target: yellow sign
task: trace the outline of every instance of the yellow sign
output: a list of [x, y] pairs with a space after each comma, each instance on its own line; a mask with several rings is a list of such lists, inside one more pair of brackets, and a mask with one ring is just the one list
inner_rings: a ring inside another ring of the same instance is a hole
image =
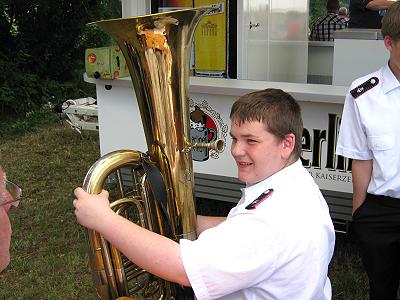
[[158, 1], [160, 2], [158, 10], [160, 11], [158, 12], [163, 12], [172, 10], [177, 9], [182, 9], [189, 8], [193, 7], [193, 1], [191, 0], [166, 0], [162, 1]]
[[212, 76], [223, 77], [226, 73], [227, 58], [226, 51], [227, 46], [226, 23], [226, 1], [195, 0], [195, 7], [214, 5], [219, 8], [219, 13], [204, 17], [198, 25], [195, 34], [195, 73], [199, 76]]

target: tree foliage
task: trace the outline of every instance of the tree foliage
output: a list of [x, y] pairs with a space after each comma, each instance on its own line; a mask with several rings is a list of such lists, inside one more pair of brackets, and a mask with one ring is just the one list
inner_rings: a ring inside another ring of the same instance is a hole
[[84, 61], [84, 52], [86, 48], [103, 46], [110, 43], [110, 38], [94, 26], [85, 26], [88, 22], [122, 16], [120, 12], [121, 7], [120, 0], [62, 0], [58, 1], [42, 0], [23, 1], [19, 0], [0, 0], [0, 114], [9, 113], [24, 113], [38, 108], [45, 101], [53, 96], [59, 101], [78, 96], [83, 85], [82, 76]]
[[311, 25], [316, 19], [317, 19], [321, 16], [325, 15], [326, 13], [326, 0], [310, 0], [309, 5], [309, 21]]

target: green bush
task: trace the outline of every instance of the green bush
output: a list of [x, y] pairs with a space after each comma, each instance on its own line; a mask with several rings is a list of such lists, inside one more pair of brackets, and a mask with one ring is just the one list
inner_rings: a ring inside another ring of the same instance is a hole
[[32, 111], [40, 110], [43, 105], [48, 103], [57, 104], [69, 99], [91, 96], [95, 97], [94, 85], [85, 84], [81, 78], [84, 71], [84, 53], [86, 48], [105, 46], [110, 43], [110, 38], [95, 26], [87, 26], [86, 24], [97, 20], [121, 17], [121, 0], [107, 0], [103, 1], [83, 0], [49, 1], [51, 0], [31, 1], [5, 0], [0, 2], [0, 118], [17, 115], [21, 116]]
[[22, 115], [28, 112], [38, 110], [45, 105], [49, 104], [49, 101], [52, 105], [61, 104], [64, 100], [91, 96], [95, 98], [95, 89], [94, 85], [90, 85], [83, 82], [82, 77], [84, 70], [80, 70], [79, 75], [76, 75], [76, 81], [71, 81], [61, 82], [54, 80], [41, 78], [35, 74], [12, 68], [15, 64], [10, 63], [0, 59], [0, 78], [3, 83], [0, 87], [0, 116], [15, 115]]
[[40, 109], [26, 113], [25, 115], [15, 116], [17, 115], [12, 116], [10, 115], [0, 118], [0, 139], [3, 141], [9, 139], [14, 139], [27, 133], [27, 132], [31, 132], [39, 128], [56, 122], [59, 120], [59, 116], [53, 112], [50, 108], [40, 108]]

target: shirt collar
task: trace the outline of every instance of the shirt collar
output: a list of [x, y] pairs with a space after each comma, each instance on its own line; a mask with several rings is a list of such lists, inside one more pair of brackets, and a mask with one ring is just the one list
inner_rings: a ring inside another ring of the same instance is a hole
[[251, 202], [258, 197], [261, 193], [270, 188], [275, 189], [278, 184], [285, 181], [286, 175], [289, 172], [293, 172], [290, 170], [295, 170], [302, 166], [301, 160], [299, 158], [296, 162], [286, 167], [269, 177], [255, 184], [242, 188], [243, 198], [245, 203]]
[[383, 93], [386, 94], [396, 88], [400, 87], [400, 83], [395, 76], [391, 70], [388, 63], [383, 67], [382, 72], [382, 85]]

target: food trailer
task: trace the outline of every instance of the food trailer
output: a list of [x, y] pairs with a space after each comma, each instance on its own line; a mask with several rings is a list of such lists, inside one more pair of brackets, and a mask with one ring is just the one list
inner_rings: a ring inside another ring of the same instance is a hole
[[[221, 153], [206, 149], [192, 149], [195, 178], [195, 197], [221, 201], [236, 202], [240, 199], [242, 183], [236, 179], [236, 166], [230, 154], [229, 116], [231, 104], [241, 95], [266, 88], [279, 88], [291, 94], [300, 103], [304, 124], [302, 143], [303, 152], [302, 162], [319, 186], [327, 201], [336, 230], [346, 232], [348, 223], [351, 219], [352, 191], [351, 161], [335, 154], [335, 150], [345, 96], [352, 79], [374, 70], [389, 59], [377, 30], [344, 30], [334, 42], [309, 42], [307, 34], [308, 18], [308, 2], [302, 0], [268, 1], [243, 0], [239, 1], [194, 1], [198, 6], [212, 3], [219, 6], [224, 14], [224, 24], [215, 16], [207, 16], [197, 28], [205, 34], [212, 36], [210, 40], [203, 40], [203, 44], [212, 49], [203, 51], [195, 45], [189, 91], [190, 118], [196, 123], [202, 123], [201, 128], [194, 126], [190, 129], [192, 140], [209, 142], [220, 138], [226, 142], [226, 150]], [[83, 80], [96, 85], [100, 147], [101, 156], [119, 149], [147, 150], [137, 102], [130, 77], [111, 79], [94, 78], [86, 73]], [[154, 7], [154, 3], [144, 1], [122, 1], [123, 17], [142, 15], [158, 11], [183, 7]], [[374, 51], [368, 64], [357, 65], [357, 57], [349, 58], [360, 40], [370, 45], [364, 52]], [[223, 28], [225, 35], [216, 41], [212, 40], [220, 33], [218, 28]], [[217, 61], [214, 65], [208, 61], [213, 52]], [[211, 45], [220, 45], [221, 39], [224, 49], [214, 49]], [[195, 44], [201, 44], [201, 36], [195, 35]]]

